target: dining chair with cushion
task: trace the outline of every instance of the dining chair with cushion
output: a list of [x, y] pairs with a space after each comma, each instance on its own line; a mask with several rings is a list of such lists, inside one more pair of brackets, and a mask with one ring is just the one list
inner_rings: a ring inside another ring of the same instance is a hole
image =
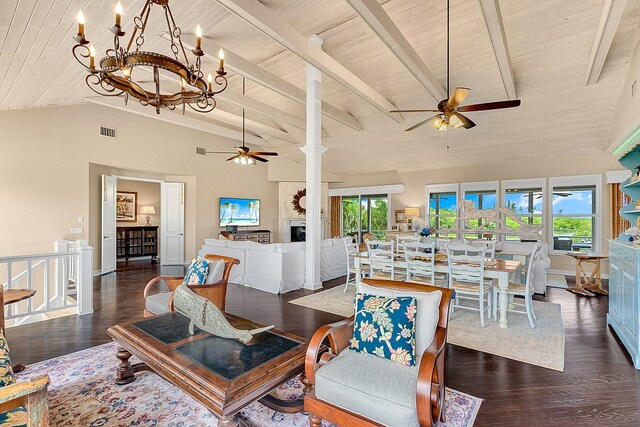
[[443, 281], [436, 282], [435, 269], [435, 243], [423, 243], [415, 241], [413, 242], [403, 242], [403, 251], [407, 268], [407, 282], [437, 286], [444, 284]]
[[[366, 242], [368, 255], [370, 260], [370, 277], [374, 278], [395, 280], [396, 276], [394, 241], [372, 240], [367, 240]], [[403, 274], [405, 271], [398, 271], [399, 274]]]
[[[226, 293], [229, 277], [232, 267], [240, 263], [239, 259], [224, 256], [208, 254], [203, 258], [209, 261], [209, 268], [205, 282], [202, 284], [193, 284], [188, 286], [193, 292], [208, 299], [224, 312], [225, 307]], [[143, 293], [145, 300], [145, 305], [144, 316], [148, 317], [169, 312], [174, 310], [173, 303], [173, 294], [176, 288], [185, 281], [185, 277], [179, 277], [157, 276], [147, 283], [144, 289]], [[155, 287], [155, 293], [150, 293]]]
[[[484, 328], [485, 310], [489, 319], [491, 319], [492, 311], [492, 283], [486, 281], [484, 275], [486, 248], [482, 246], [457, 245], [449, 244], [447, 249], [449, 280], [449, 287], [456, 291], [456, 298], [451, 308], [460, 308], [480, 312], [480, 324]], [[459, 300], [473, 300], [478, 302], [479, 308], [461, 304]]]
[[[352, 237], [346, 237], [342, 239], [344, 241], [346, 254], [347, 266], [347, 271], [344, 292], [347, 292], [348, 288], [350, 284], [356, 285], [357, 281], [356, 274], [360, 274], [365, 277], [369, 271], [369, 265], [361, 265], [359, 273], [355, 268], [353, 256], [359, 255], [358, 245], [354, 243]], [[355, 276], [351, 279], [352, 274]]]
[[410, 283], [366, 278], [358, 291], [365, 294], [387, 297], [412, 297], [416, 299], [415, 328], [415, 366], [406, 366], [378, 356], [350, 350], [350, 341], [354, 333], [354, 317], [318, 328], [310, 341], [305, 361], [305, 374], [310, 390], [305, 396], [304, 408], [309, 414], [310, 426], [319, 427], [323, 419], [335, 425], [348, 426], [433, 426], [444, 420], [445, 369], [447, 333], [450, 300], [454, 292], [448, 289]]
[[[533, 269], [534, 261], [541, 248], [541, 244], [535, 244], [529, 257], [526, 276], [525, 284], [510, 281], [507, 292], [510, 297], [515, 296], [524, 297], [524, 303], [520, 303], [515, 299], [509, 303], [515, 306], [524, 307], [524, 310], [518, 310], [514, 308], [507, 310], [511, 312], [527, 314], [531, 328], [535, 328], [535, 319], [537, 318], [533, 307], [533, 300], [534, 288], [532, 284], [533, 280]], [[498, 291], [497, 287], [494, 287], [493, 292], [493, 300], [497, 301], [498, 295]], [[494, 318], [497, 319], [497, 304], [494, 304], [493, 311]]]

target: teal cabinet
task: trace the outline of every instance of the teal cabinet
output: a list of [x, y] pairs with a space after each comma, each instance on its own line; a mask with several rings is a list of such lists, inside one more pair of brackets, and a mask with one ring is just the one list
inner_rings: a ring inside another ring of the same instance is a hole
[[614, 240], [609, 240], [609, 311], [607, 317], [607, 322], [614, 330], [630, 354], [636, 368], [640, 370], [640, 340], [638, 323], [639, 319], [638, 310], [640, 306], [638, 286], [640, 282], [640, 248], [634, 247], [628, 242], [622, 242]]

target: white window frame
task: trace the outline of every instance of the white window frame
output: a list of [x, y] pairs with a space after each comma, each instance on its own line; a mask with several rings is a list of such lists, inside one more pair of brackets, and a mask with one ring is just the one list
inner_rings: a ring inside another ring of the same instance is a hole
[[[428, 227], [430, 224], [430, 195], [436, 193], [456, 193], [456, 220], [454, 224], [455, 228], [459, 228], [459, 214], [457, 206], [460, 201], [460, 187], [459, 183], [451, 183], [449, 184], [427, 184], [425, 187], [425, 223]], [[455, 234], [459, 237], [458, 233]]]
[[[591, 175], [566, 176], [558, 177], [549, 177], [549, 195], [547, 200], [548, 206], [552, 206], [553, 200], [553, 189], [557, 187], [586, 186], [595, 185], [596, 198], [595, 203], [595, 217], [592, 241], [593, 245], [592, 252], [599, 253], [602, 249], [603, 234], [602, 231], [602, 182], [603, 178], [602, 174], [595, 174]], [[549, 254], [558, 255], [564, 254], [564, 251], [553, 249], [553, 209], [549, 209], [548, 215], [547, 240], [549, 243]]]
[[[499, 191], [499, 181], [483, 181], [479, 182], [460, 183], [460, 191], [461, 195], [460, 200], [465, 200], [465, 197], [468, 192], [473, 192], [494, 191], [496, 195], [496, 207], [501, 206], [501, 195]], [[465, 225], [459, 221], [458, 223], [460, 229], [464, 229]], [[473, 233], [465, 233], [460, 236], [465, 236], [468, 234], [475, 234]], [[494, 239], [498, 241], [498, 235], [495, 235]], [[480, 209], [480, 207], [476, 205], [476, 209]]]
[[[361, 206], [362, 200], [363, 197], [374, 196], [381, 196], [386, 194], [387, 202], [387, 231], [391, 229], [391, 193], [375, 193], [367, 191], [361, 192], [363, 193], [344, 195], [340, 195], [340, 237], [344, 237], [343, 234], [343, 205], [342, 201], [343, 197], [358, 197], [358, 205]], [[360, 241], [361, 239], [362, 226], [361, 219], [361, 215], [359, 215], [358, 220], [358, 225], [357, 240]], [[370, 212], [368, 212], [368, 218], [370, 224]], [[369, 188], [375, 188], [373, 187], [366, 187]], [[382, 187], [376, 187], [381, 189]]]
[[[508, 189], [531, 188], [542, 188], [542, 213], [533, 215], [541, 217], [541, 223], [546, 226], [548, 223], [547, 209], [548, 204], [547, 193], [547, 178], [532, 178], [528, 179], [501, 180], [500, 201], [500, 207], [506, 207], [506, 194]], [[543, 232], [541, 237], [543, 241], [548, 234]], [[502, 240], [506, 241], [508, 239], [506, 234], [502, 236]]]

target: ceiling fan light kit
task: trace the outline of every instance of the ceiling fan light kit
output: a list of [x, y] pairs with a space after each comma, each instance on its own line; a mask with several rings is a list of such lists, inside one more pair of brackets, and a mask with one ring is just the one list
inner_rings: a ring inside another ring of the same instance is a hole
[[[85, 17], [81, 10], [77, 15], [78, 31], [72, 51], [74, 57], [88, 73], [85, 79], [86, 84], [97, 94], [105, 96], [116, 96], [125, 95], [125, 105], [130, 97], [137, 99], [142, 105], [154, 107], [159, 115], [161, 107], [172, 110], [181, 105], [184, 114], [186, 105], [198, 112], [208, 113], [216, 107], [215, 95], [225, 90], [227, 86], [226, 73], [224, 69], [224, 52], [220, 48], [219, 57], [219, 67], [214, 78], [209, 72], [206, 79], [201, 68], [201, 57], [205, 55], [201, 47], [202, 30], [199, 24], [196, 29], [196, 47], [191, 51], [195, 56], [195, 62], [191, 64], [181, 39], [182, 30], [176, 24], [169, 6], [169, 0], [146, 0], [141, 12], [134, 19], [134, 29], [125, 48], [119, 42], [125, 34], [122, 25], [123, 6], [119, 1], [115, 8], [115, 24], [110, 30], [114, 35], [112, 48], [106, 50], [106, 55], [96, 63], [96, 48], [85, 38]], [[145, 40], [145, 32], [150, 13], [155, 6], [161, 7], [164, 13], [170, 38], [170, 46], [173, 57], [154, 52], [142, 50]], [[170, 73], [181, 81], [181, 90], [176, 93], [161, 92], [160, 70]], [[151, 68], [153, 76], [153, 90], [144, 89], [141, 81], [135, 79], [134, 72], [137, 67]]]
[[[234, 154], [233, 156], [227, 159], [227, 161], [232, 161], [237, 164], [244, 165], [251, 165], [256, 164], [256, 161], [266, 163], [269, 161], [261, 156], [278, 156], [277, 152], [253, 152], [245, 145], [245, 111], [243, 107], [242, 114], [242, 146], [234, 148], [238, 151], [236, 152], [224, 152], [204, 151], [203, 154]], [[245, 79], [243, 76], [242, 85], [242, 94], [245, 95]], [[196, 151], [199, 155], [200, 153], [197, 147]]]
[[449, 0], [447, 0], [446, 29], [446, 66], [447, 94], [450, 97], [439, 102], [436, 109], [393, 110], [390, 112], [401, 113], [432, 112], [437, 114], [434, 116], [422, 121], [404, 131], [411, 131], [430, 122], [434, 128], [445, 132], [449, 127], [470, 129], [476, 126], [474, 122], [461, 113], [468, 111], [480, 111], [500, 109], [516, 107], [521, 104], [521, 100], [510, 100], [471, 105], [461, 106], [471, 89], [463, 87], [457, 87], [453, 93], [450, 92], [450, 57], [449, 53], [450, 43], [450, 7]]

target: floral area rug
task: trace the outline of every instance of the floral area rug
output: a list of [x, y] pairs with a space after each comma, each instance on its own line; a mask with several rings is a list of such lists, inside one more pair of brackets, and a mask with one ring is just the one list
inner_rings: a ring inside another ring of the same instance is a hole
[[[122, 386], [115, 385], [114, 380], [118, 361], [115, 356], [116, 347], [113, 342], [27, 366], [26, 370], [16, 375], [19, 382], [38, 375], [48, 374], [50, 378], [49, 392], [50, 426], [86, 426], [90, 427], [115, 426], [165, 426], [169, 427], [216, 426], [218, 421], [207, 409], [179, 389], [152, 372], [137, 373], [135, 382]], [[285, 427], [308, 426], [308, 417], [303, 414], [285, 414], [274, 411], [257, 402], [248, 406], [239, 413], [240, 421], [249, 426], [280, 426]], [[482, 401], [483, 400], [454, 390], [446, 389], [446, 426], [472, 426]], [[289, 380], [273, 392], [278, 398], [294, 400], [302, 396], [303, 386], [297, 377]], [[134, 356], [130, 361], [137, 362]]]

